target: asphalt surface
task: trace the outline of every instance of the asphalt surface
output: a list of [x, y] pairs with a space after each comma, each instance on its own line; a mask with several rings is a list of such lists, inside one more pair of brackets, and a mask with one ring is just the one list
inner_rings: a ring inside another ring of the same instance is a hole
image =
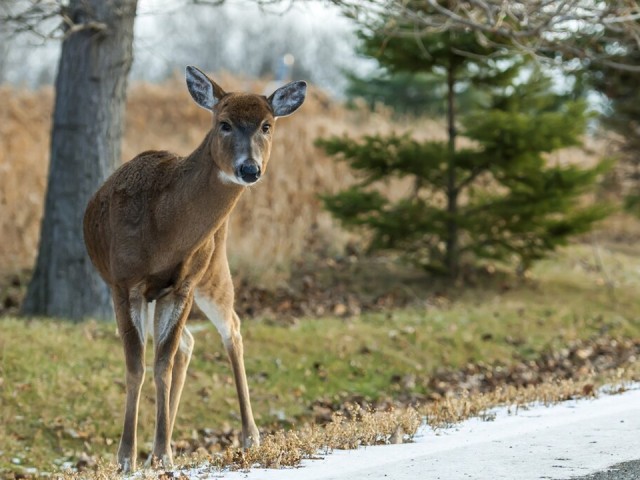
[[578, 477], [574, 477], [566, 480], [636, 480], [640, 479], [640, 460], [633, 461], [617, 464], [605, 470], [584, 476]]

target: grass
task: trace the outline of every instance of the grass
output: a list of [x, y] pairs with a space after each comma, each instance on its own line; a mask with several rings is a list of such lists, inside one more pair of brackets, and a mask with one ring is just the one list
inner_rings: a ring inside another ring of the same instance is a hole
[[[577, 341], [603, 337], [640, 340], [639, 252], [632, 248], [601, 247], [597, 255], [590, 245], [574, 245], [549, 260], [540, 263], [526, 281], [497, 274], [476, 279], [475, 288], [444, 291], [425, 289], [424, 301], [412, 308], [345, 319], [330, 317], [304, 319], [287, 326], [265, 319], [246, 320], [243, 328], [247, 369], [257, 423], [265, 431], [275, 431], [284, 426], [301, 428], [327, 407], [351, 402], [383, 405], [414, 398], [428, 401], [433, 389], [431, 379], [445, 370], [454, 371], [467, 368], [470, 364], [516, 366]], [[113, 324], [88, 323], [76, 325], [51, 320], [0, 319], [0, 472], [23, 471], [30, 467], [49, 472], [57, 471], [67, 462], [74, 464], [84, 457], [113, 460], [120, 434], [124, 392], [124, 369], [120, 343]], [[230, 370], [217, 332], [206, 322], [194, 324], [196, 345], [173, 438], [177, 447], [192, 451], [194, 445], [205, 445], [209, 454], [234, 445], [239, 424], [237, 403]], [[142, 395], [139, 434], [141, 453], [149, 451], [153, 428], [154, 394], [149, 374]]]

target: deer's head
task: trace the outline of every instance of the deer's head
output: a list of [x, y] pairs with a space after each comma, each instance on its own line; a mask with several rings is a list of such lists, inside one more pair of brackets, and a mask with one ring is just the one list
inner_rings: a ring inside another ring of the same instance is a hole
[[197, 68], [188, 65], [186, 72], [186, 81], [190, 94], [197, 104], [213, 113], [213, 119], [211, 152], [213, 159], [220, 171], [219, 175], [223, 181], [248, 186], [258, 181], [266, 169], [271, 150], [272, 136], [277, 118], [290, 115], [298, 109], [305, 99], [307, 84], [303, 81], [292, 82], [279, 88], [268, 98], [262, 95], [242, 93], [228, 93]]

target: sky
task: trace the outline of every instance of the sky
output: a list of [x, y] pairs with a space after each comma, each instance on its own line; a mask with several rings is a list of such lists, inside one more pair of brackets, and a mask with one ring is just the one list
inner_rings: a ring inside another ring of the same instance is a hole
[[[262, 9], [252, 0], [226, 0], [222, 7], [194, 6], [190, 0], [139, 0], [135, 27], [134, 62], [131, 73], [131, 80], [161, 81], [176, 71], [182, 71], [187, 64], [195, 64], [210, 72], [221, 70], [252, 76], [275, 76], [281, 67], [282, 58], [287, 54], [295, 56], [293, 73], [322, 87], [339, 96], [346, 86], [344, 70], [364, 71], [370, 68], [371, 62], [361, 58], [353, 51], [356, 41], [354, 24], [343, 16], [337, 8], [321, 1], [284, 1]], [[14, 40], [5, 58], [7, 67], [0, 79], [32, 88], [54, 81], [60, 42], [25, 38]]]

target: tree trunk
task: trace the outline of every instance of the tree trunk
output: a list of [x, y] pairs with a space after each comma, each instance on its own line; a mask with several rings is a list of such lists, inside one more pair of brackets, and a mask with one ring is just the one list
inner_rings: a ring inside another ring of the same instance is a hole
[[457, 219], [458, 189], [456, 180], [455, 163], [456, 137], [457, 134], [455, 126], [455, 71], [452, 58], [447, 70], [447, 110], [448, 132], [448, 150], [449, 156], [447, 176], [447, 230], [445, 260], [446, 265], [449, 276], [453, 279], [457, 278], [459, 265], [458, 250], [458, 223]]
[[59, 317], [77, 320], [90, 317], [102, 319], [114, 318], [109, 291], [93, 267], [85, 250], [82, 233], [82, 218], [89, 198], [120, 163], [120, 148], [123, 129], [127, 78], [132, 62], [133, 29], [137, 0], [72, 0], [66, 10], [75, 25], [82, 28], [76, 32], [69, 31], [63, 43], [56, 81], [56, 97], [53, 118], [50, 166], [38, 257], [23, 309], [23, 314]]

